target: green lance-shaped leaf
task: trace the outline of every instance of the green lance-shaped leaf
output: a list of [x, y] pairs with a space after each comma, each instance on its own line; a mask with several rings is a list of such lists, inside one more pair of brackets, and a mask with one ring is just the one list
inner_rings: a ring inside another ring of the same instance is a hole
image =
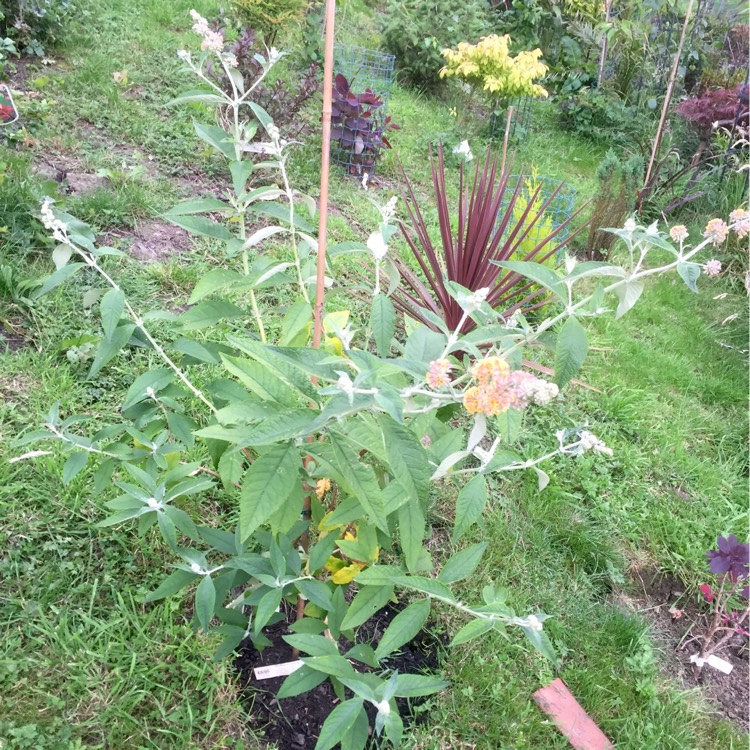
[[549, 639], [544, 631], [536, 628], [521, 626], [521, 628], [528, 639], [541, 654], [547, 658], [554, 664], [558, 661], [551, 643]]
[[204, 575], [199, 585], [196, 590], [195, 599], [195, 610], [198, 621], [203, 629], [207, 631], [214, 615], [216, 599], [216, 590], [212, 579], [210, 575]]
[[87, 265], [86, 263], [78, 262], [65, 265], [56, 271], [47, 278], [39, 289], [32, 294], [32, 298], [36, 299], [41, 297], [59, 285], [63, 283], [73, 276], [76, 272]]
[[567, 319], [558, 334], [555, 355], [555, 381], [558, 386], [562, 387], [577, 375], [586, 357], [588, 350], [588, 344], [585, 331], [581, 324], [576, 317], [571, 315]]
[[448, 682], [437, 677], [412, 674], [399, 674], [396, 681], [396, 685], [395, 696], [409, 698], [426, 696], [444, 689], [448, 686]]
[[339, 743], [347, 735], [354, 725], [363, 707], [363, 698], [355, 697], [340, 704], [329, 714], [322, 727], [315, 750], [329, 750]]
[[181, 569], [177, 569], [172, 573], [153, 591], [146, 595], [143, 601], [148, 603], [160, 600], [175, 594], [193, 582], [200, 575]]
[[455, 515], [455, 522], [453, 534], [453, 542], [457, 541], [470, 527], [480, 519], [487, 501], [487, 489], [486, 480], [483, 475], [477, 475], [466, 484], [460, 491], [457, 499]]
[[289, 441], [269, 448], [269, 450], [259, 456], [246, 472], [242, 485], [240, 500], [240, 536], [244, 542], [251, 534], [286, 502], [300, 480], [299, 475], [300, 457], [298, 449]]
[[411, 640], [421, 631], [424, 626], [430, 611], [430, 602], [428, 598], [415, 601], [395, 617], [384, 633], [375, 651], [375, 658], [380, 660], [392, 653], [400, 647]]
[[125, 296], [122, 290], [113, 288], [106, 292], [103, 296], [100, 302], [100, 309], [104, 333], [106, 338], [111, 338], [124, 312], [125, 306]]
[[186, 230], [191, 233], [225, 241], [231, 240], [234, 237], [224, 225], [198, 215], [179, 215], [165, 214], [164, 217], [172, 223]]
[[348, 491], [356, 497], [371, 519], [381, 530], [387, 533], [388, 529], [381, 490], [372, 467], [360, 461], [356, 452], [343, 434], [339, 434], [332, 431], [330, 435], [331, 457], [331, 463], [337, 472], [336, 480]]
[[397, 481], [407, 492], [411, 501], [418, 503], [425, 503], [429, 490], [431, 471], [428, 455], [413, 431], [399, 424], [386, 414], [380, 414], [377, 419], [381, 430], [383, 447], [387, 463]]
[[85, 468], [88, 460], [89, 454], [87, 451], [77, 451], [69, 456], [64, 466], [62, 480], [65, 485], [69, 484], [76, 475]]
[[160, 369], [150, 370], [136, 378], [128, 390], [123, 403], [122, 409], [126, 410], [138, 403], [148, 399], [147, 389], [151, 388], [156, 394], [173, 381], [175, 376], [173, 372], [165, 368], [158, 368]]
[[408, 570], [413, 573], [424, 569], [421, 564], [423, 557], [423, 542], [426, 532], [426, 526], [424, 514], [420, 505], [417, 501], [409, 501], [398, 509], [398, 519], [400, 543]]
[[196, 121], [194, 124], [195, 131], [200, 138], [221, 153], [231, 161], [237, 161], [236, 156], [235, 147], [230, 135], [226, 131], [219, 127], [212, 125], [203, 124]]
[[389, 298], [381, 293], [373, 296], [371, 311], [371, 326], [378, 352], [382, 357], [387, 357], [390, 350], [390, 345], [394, 335], [395, 331], [396, 316], [395, 309]]
[[242, 281], [243, 277], [236, 271], [229, 269], [214, 269], [205, 274], [198, 280], [188, 301], [192, 305], [198, 303], [206, 297], [220, 290], [230, 289], [235, 285]]
[[561, 299], [564, 299], [564, 288], [561, 282], [561, 276], [559, 272], [548, 268], [540, 263], [528, 261], [489, 261], [492, 263], [501, 267], [519, 274], [539, 284], [552, 292]]
[[448, 559], [438, 575], [438, 579], [444, 583], [448, 584], [463, 580], [471, 576], [477, 567], [488, 545], [487, 541], [473, 545], [459, 552]]
[[131, 323], [126, 323], [115, 328], [111, 337], [103, 339], [100, 343], [88, 374], [88, 379], [94, 378], [100, 371], [129, 341], [135, 329], [135, 325]]
[[278, 699], [293, 697], [309, 691], [316, 687], [327, 679], [328, 675], [316, 670], [304, 664], [302, 667], [286, 677], [277, 694]]
[[244, 311], [240, 308], [232, 303], [225, 300], [217, 299], [215, 300], [206, 300], [188, 310], [180, 316], [179, 321], [185, 330], [194, 330], [206, 328], [214, 325], [222, 319], [230, 320], [244, 315]]
[[361, 589], [354, 598], [341, 625], [341, 630], [346, 630], [357, 627], [365, 622], [383, 607], [389, 601], [393, 591], [393, 585], [388, 586], [371, 586]]
[[456, 634], [452, 640], [450, 646], [456, 646], [465, 643], [478, 637], [488, 632], [494, 628], [494, 624], [492, 620], [484, 618], [482, 619], [476, 619], [472, 620], [462, 627]]
[[312, 318], [312, 309], [311, 305], [303, 300], [297, 300], [288, 310], [282, 322], [282, 328], [279, 343], [282, 346], [304, 346], [308, 341]]
[[233, 207], [230, 204], [215, 198], [199, 198], [190, 200], [177, 204], [164, 214], [168, 217], [190, 215], [208, 212], [233, 211]]
[[643, 291], [644, 287], [643, 282], [639, 280], [630, 280], [618, 286], [614, 290], [618, 297], [619, 301], [615, 316], [616, 319], [621, 317], [633, 307], [638, 300]]

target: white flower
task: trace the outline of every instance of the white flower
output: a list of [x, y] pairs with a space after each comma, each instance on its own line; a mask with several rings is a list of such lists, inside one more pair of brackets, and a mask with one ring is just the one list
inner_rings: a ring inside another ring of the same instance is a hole
[[205, 573], [204, 572], [202, 568], [199, 564], [195, 563], [191, 563], [190, 568], [190, 569], [193, 573], [201, 575]]
[[465, 161], [468, 162], [473, 159], [473, 155], [470, 148], [468, 141], [464, 140], [457, 146], [453, 148], [453, 153], [459, 156], [463, 156]]
[[529, 399], [534, 403], [538, 405], [542, 405], [551, 401], [557, 397], [559, 393], [559, 389], [557, 384], [537, 378], [528, 384], [526, 389]]
[[337, 371], [339, 375], [337, 383], [338, 388], [344, 393], [350, 397], [354, 395], [355, 391], [354, 383], [353, 382], [348, 374], [344, 372]]
[[512, 314], [512, 315], [505, 319], [504, 323], [504, 327], [507, 329], [517, 328], [519, 324], [517, 311]]
[[185, 50], [179, 50], [177, 53], [178, 58], [184, 61], [185, 62], [190, 62], [191, 60], [191, 55], [189, 51]]
[[385, 716], [390, 715], [391, 709], [389, 702], [384, 700], [376, 704], [375, 705], [379, 713]]
[[209, 29], [203, 35], [203, 40], [201, 44], [201, 50], [208, 50], [217, 53], [221, 53], [224, 48], [224, 38], [219, 32], [215, 32]]
[[161, 502], [160, 504], [155, 498], [151, 497], [146, 500], [146, 504], [150, 508], [154, 510], [158, 510], [161, 506]]
[[52, 231], [52, 235], [55, 240], [62, 243], [69, 244], [67, 236], [68, 227], [65, 223], [54, 216], [51, 206], [52, 204], [50, 198], [45, 198], [42, 203], [40, 214], [41, 220], [45, 228]]
[[605, 443], [592, 433], [586, 430], [584, 430], [579, 433], [579, 438], [581, 446], [584, 450], [590, 450], [594, 453], [612, 456], [613, 452], [611, 448], [607, 447]]
[[229, 67], [234, 68], [238, 68], [238, 63], [237, 59], [235, 55], [231, 53], [228, 53], [223, 56], [224, 63]]
[[195, 22], [192, 28], [194, 32], [202, 36], [206, 33], [209, 29], [208, 21], [200, 15], [195, 9], [190, 11], [190, 14], [194, 22]]
[[534, 614], [528, 615], [526, 619], [527, 625], [531, 630], [539, 632], [543, 630], [543, 624]]
[[464, 304], [464, 309], [469, 315], [480, 308], [482, 303], [486, 300], [490, 290], [488, 286], [475, 291], [474, 293], [467, 298]]
[[635, 219], [631, 217], [625, 221], [624, 228], [626, 232], [632, 232], [636, 230], [637, 226]]
[[377, 260], [382, 260], [386, 255], [388, 251], [388, 247], [383, 237], [382, 233], [379, 230], [372, 233], [367, 240], [367, 246]]
[[394, 195], [389, 200], [385, 206], [381, 211], [382, 218], [386, 224], [392, 219], [395, 214], [395, 210], [396, 204], [398, 200], [398, 196]]
[[271, 47], [269, 51], [269, 64], [273, 64], [278, 61], [281, 55], [279, 51], [275, 47]]
[[582, 430], [579, 435], [580, 442], [582, 446], [585, 450], [590, 450], [598, 443], [598, 438], [594, 434], [589, 431]]

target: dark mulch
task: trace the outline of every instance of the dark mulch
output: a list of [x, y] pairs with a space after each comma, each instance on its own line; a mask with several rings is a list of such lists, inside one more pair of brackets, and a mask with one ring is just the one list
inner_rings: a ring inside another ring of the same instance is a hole
[[31, 344], [26, 337], [26, 335], [21, 323], [7, 321], [0, 324], [0, 354], [6, 351], [15, 352]]
[[699, 641], [687, 642], [692, 636], [705, 632], [707, 607], [703, 607], [692, 597], [687, 597], [684, 584], [672, 576], [657, 572], [649, 571], [641, 573], [639, 582], [642, 592], [637, 601], [637, 608], [650, 620], [657, 639], [663, 647], [666, 655], [665, 667], [668, 673], [689, 687], [699, 687], [706, 700], [715, 707], [717, 713], [731, 721], [745, 732], [750, 728], [750, 702], [748, 637], [738, 634], [715, 654], [733, 665], [733, 671], [726, 675], [708, 665], [704, 666], [697, 678], [694, 673], [694, 666], [690, 661], [691, 655], [699, 653]]
[[[277, 623], [264, 633], [274, 644], [260, 653], [248, 640], [235, 660], [235, 667], [239, 673], [243, 699], [253, 731], [262, 731], [266, 741], [277, 743], [279, 750], [313, 750], [325, 719], [338, 702], [330, 682], [326, 681], [308, 693], [278, 701], [275, 696], [285, 677], [256, 680], [253, 671], [254, 667], [284, 663], [294, 660], [291, 647], [280, 638], [290, 633], [288, 629], [291, 619]], [[387, 668], [404, 673], [431, 673], [438, 669], [444, 644], [438, 637], [427, 631], [422, 631], [415, 639], [404, 646], [384, 663]], [[401, 608], [388, 605], [360, 628], [357, 637], [358, 643], [369, 643], [375, 647], [386, 628]], [[409, 711], [426, 700], [422, 699], [398, 699], [399, 710], [406, 726], [419, 722], [424, 717]], [[374, 725], [375, 713], [374, 708], [366, 704], [372, 729]], [[368, 669], [357, 662], [357, 669]]]

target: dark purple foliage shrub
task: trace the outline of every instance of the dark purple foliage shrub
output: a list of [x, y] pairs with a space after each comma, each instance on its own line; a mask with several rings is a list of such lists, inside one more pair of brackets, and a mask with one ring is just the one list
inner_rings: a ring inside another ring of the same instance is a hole
[[343, 74], [336, 74], [332, 93], [331, 138], [338, 151], [337, 160], [347, 164], [351, 174], [361, 174], [365, 172], [372, 172], [382, 150], [392, 147], [385, 133], [400, 129], [383, 111], [384, 101], [369, 88], [358, 94], [351, 89], [349, 82]]
[[[307, 125], [302, 116], [302, 111], [305, 105], [322, 90], [322, 83], [319, 73], [319, 66], [313, 62], [308, 68], [301, 72], [293, 90], [286, 87], [280, 79], [271, 84], [265, 81], [254, 90], [253, 101], [260, 105], [271, 117], [286, 139], [296, 139]], [[261, 73], [262, 67], [255, 57], [256, 53], [267, 54], [254, 29], [246, 29], [229, 50], [234, 55], [246, 89], [252, 85]], [[228, 81], [222, 76], [223, 85], [229, 87]], [[228, 87], [227, 92], [232, 93]]]
[[720, 535], [717, 539], [718, 550], [710, 550], [706, 552], [706, 557], [709, 562], [709, 568], [711, 572], [717, 575], [729, 574], [730, 580], [736, 581], [742, 578], [747, 578], [750, 571], [750, 545], [739, 542], [736, 536], [732, 534], [725, 538]]
[[710, 90], [701, 96], [687, 99], [679, 104], [676, 109], [677, 113], [694, 127], [703, 138], [711, 135], [713, 123], [718, 122], [726, 123], [733, 121], [736, 115], [739, 101], [737, 92], [731, 89]]

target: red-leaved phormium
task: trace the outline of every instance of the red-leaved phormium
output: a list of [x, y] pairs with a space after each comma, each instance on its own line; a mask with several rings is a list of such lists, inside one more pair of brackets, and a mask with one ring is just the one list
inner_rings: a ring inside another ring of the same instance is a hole
[[[545, 201], [537, 214], [529, 216], [539, 195], [539, 187], [526, 202], [524, 211], [516, 216], [516, 204], [525, 183], [521, 177], [508, 200], [502, 200], [508, 188], [508, 174], [499, 174], [497, 157], [489, 147], [483, 164], [478, 161], [472, 181], [466, 177], [461, 165], [458, 206], [454, 215], [449, 207], [443, 148], [439, 145], [436, 160], [431, 153], [433, 193], [437, 205], [441, 242], [434, 245], [413, 187], [402, 166], [401, 170], [405, 186], [404, 197], [409, 223], [401, 222], [402, 233], [419, 266], [418, 272], [403, 259], [395, 255], [394, 262], [401, 276], [401, 284], [392, 297], [393, 304], [406, 314], [433, 329], [438, 328], [431, 316], [436, 315], [444, 321], [449, 330], [455, 330], [462, 316], [462, 309], [447, 291], [446, 282], [455, 282], [472, 291], [490, 288], [487, 302], [506, 318], [517, 311], [526, 312], [543, 306], [548, 300], [545, 291], [518, 274], [495, 265], [492, 261], [519, 260], [544, 262], [560, 251], [586, 224], [581, 226], [562, 240], [556, 240], [578, 211], [548, 234], [540, 238], [532, 251], [522, 257], [514, 257], [525, 238], [531, 233], [555, 197], [557, 190]], [[477, 325], [467, 318], [460, 333], [466, 333]], [[451, 221], [455, 215], [456, 230]]]

